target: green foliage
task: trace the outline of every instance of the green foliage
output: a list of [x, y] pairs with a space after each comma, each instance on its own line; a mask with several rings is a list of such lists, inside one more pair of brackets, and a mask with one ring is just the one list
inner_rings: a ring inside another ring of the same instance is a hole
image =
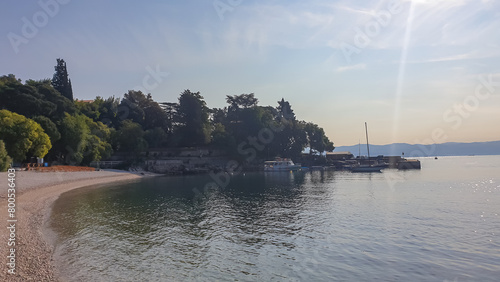
[[7, 151], [5, 147], [5, 143], [1, 140], [0, 141], [0, 172], [2, 172], [7, 171], [7, 170], [12, 162], [12, 160], [8, 155]]
[[100, 109], [100, 104], [104, 103], [103, 102], [102, 98], [98, 97], [93, 101], [91, 102], [78, 101], [77, 99], [74, 103], [77, 111], [77, 112], [86, 116], [94, 120], [95, 121], [99, 121], [101, 113], [99, 107]]
[[187, 147], [194, 146], [199, 146], [208, 144], [210, 141], [210, 124], [208, 119], [209, 115], [209, 110], [204, 99], [200, 94], [200, 92], [192, 92], [189, 90], [185, 90], [179, 98], [179, 104], [177, 113], [178, 121], [178, 127], [177, 131], [181, 136], [181, 141], [178, 145]]
[[[165, 124], [163, 128], [169, 137], [171, 138], [174, 132], [174, 130], [177, 126], [177, 122], [179, 121], [178, 114], [179, 104], [177, 103], [173, 103], [165, 102], [159, 104], [164, 112], [165, 112]], [[169, 141], [172, 142], [172, 140]]]
[[[20, 114], [32, 119], [19, 122], [20, 118], [16, 116], [3, 119], [4, 126], [0, 129], [0, 139], [4, 139], [7, 152], [17, 160], [23, 160], [28, 154], [40, 156], [46, 154], [52, 143], [54, 147], [46, 158], [73, 164], [88, 164], [92, 161], [108, 158], [113, 150], [130, 153], [131, 160], [135, 162], [148, 148], [210, 146], [225, 149], [236, 157], [242, 159], [238, 146], [245, 143], [249, 146], [254, 146], [256, 161], [277, 156], [299, 158], [304, 148], [311, 147], [311, 153], [333, 150], [334, 146], [325, 134], [324, 130], [316, 124], [298, 120], [289, 102], [282, 98], [276, 107], [259, 105], [254, 93], [226, 96], [227, 107], [209, 109], [200, 93], [186, 90], [180, 94], [177, 103], [156, 103], [150, 94], [145, 94], [140, 91], [131, 90], [124, 94], [123, 99], [112, 97], [105, 99], [97, 97], [92, 101], [74, 101], [65, 61], [58, 58], [53, 80], [27, 80], [24, 84], [13, 75], [0, 76], [0, 108]], [[262, 137], [262, 132], [267, 129], [271, 134], [264, 144], [256, 144]], [[19, 121], [14, 124], [11, 119]]]
[[60, 119], [64, 117], [64, 112], [71, 113], [75, 113], [75, 106], [71, 100], [65, 97], [58, 92], [51, 84], [50, 80], [47, 79], [45, 80], [36, 81], [32, 80], [27, 80], [25, 85], [29, 85], [35, 87], [37, 91], [43, 98], [45, 100], [55, 105], [56, 105], [56, 109], [52, 118]]
[[304, 129], [307, 134], [307, 136], [311, 154], [315, 152], [321, 153], [325, 151], [333, 151], [334, 149], [333, 143], [329, 140], [327, 136], [325, 135], [324, 130], [317, 125], [313, 123], [305, 123]]
[[230, 135], [226, 131], [224, 125], [220, 123], [216, 123], [213, 127], [211, 138], [212, 140], [212, 145], [216, 146], [217, 147], [224, 147], [229, 145], [231, 141], [231, 139]]
[[162, 128], [163, 130], [168, 129], [169, 125], [167, 122], [167, 116], [166, 112], [162, 109], [158, 103], [153, 101], [148, 104], [144, 109], [145, 118], [144, 121], [144, 129], [147, 130], [157, 128]]
[[144, 138], [147, 142], [150, 148], [157, 148], [163, 146], [167, 140], [168, 137], [166, 132], [161, 128], [159, 127], [155, 127], [155, 128], [147, 130], [144, 134]]
[[291, 121], [295, 121], [296, 119], [295, 115], [292, 109], [291, 110], [291, 106], [288, 101], [285, 101], [283, 97], [281, 101], [278, 101], [279, 107], [278, 105], [277, 110], [279, 115], [278, 118], [283, 119], [281, 118]]
[[144, 138], [144, 132], [142, 128], [139, 124], [134, 122], [130, 120], [125, 120], [122, 124], [121, 128], [114, 133], [113, 140], [114, 146], [117, 151], [135, 153], [135, 157], [141, 152], [145, 151], [148, 147], [148, 143]]
[[91, 103], [97, 105], [97, 113], [93, 113], [94, 110], [92, 106], [90, 110], [81, 110], [81, 113], [86, 115], [92, 118], [96, 121], [100, 121], [104, 124], [111, 128], [117, 128], [121, 125], [121, 121], [123, 117], [119, 115], [120, 99], [113, 96], [106, 99], [103, 99], [99, 96]]
[[81, 164], [85, 165], [89, 165], [93, 161], [99, 161], [110, 157], [112, 152], [112, 148], [110, 144], [96, 136], [91, 134], [87, 140], [87, 145], [84, 152], [83, 157]]
[[243, 95], [227, 96], [226, 101], [229, 105], [226, 109], [212, 109], [212, 140], [214, 146], [226, 146], [226, 148], [230, 148], [233, 153], [238, 150], [233, 149], [240, 144], [244, 144], [254, 140], [261, 133], [263, 129], [278, 128], [280, 130], [274, 130], [269, 144], [265, 144], [265, 149], [262, 144], [255, 146], [257, 157], [264, 158], [271, 158], [275, 156], [286, 157], [297, 159], [301, 157], [301, 153], [307, 146], [311, 147], [313, 151], [333, 150], [333, 143], [330, 142], [322, 129], [315, 124], [301, 121], [297, 121], [296, 117], [289, 102], [282, 99], [276, 108], [257, 106], [258, 101], [253, 94], [241, 94]]
[[36, 122], [21, 115], [5, 110], [0, 110], [0, 138], [5, 142], [5, 146], [9, 155], [16, 161], [21, 161], [25, 160], [27, 156], [44, 157], [52, 147], [49, 136], [44, 131], [42, 127]]
[[28, 117], [38, 115], [52, 116], [57, 111], [57, 106], [49, 101], [42, 95], [37, 90], [34, 86], [27, 84], [23, 85], [20, 80], [17, 80], [14, 75], [0, 77], [0, 93], [1, 109], [5, 109]]
[[82, 164], [87, 165], [93, 161], [98, 161], [104, 158], [108, 158], [112, 152], [112, 148], [109, 142], [111, 133], [108, 127], [100, 122], [95, 122], [87, 116], [79, 114], [77, 115], [71, 115], [67, 114], [61, 123], [60, 130], [62, 136], [60, 142], [62, 149], [64, 162], [70, 164], [78, 165]]
[[145, 115], [144, 111], [144, 107], [148, 102], [148, 97], [140, 91], [129, 90], [128, 93], [124, 94], [124, 98], [122, 100], [120, 104], [120, 108], [126, 112], [122, 113], [124, 118], [129, 119], [138, 124], [142, 126], [144, 125]]
[[49, 137], [51, 141], [51, 143], [55, 143], [56, 141], [60, 140], [61, 136], [61, 135], [55, 123], [53, 122], [48, 118], [44, 116], [36, 116], [32, 118], [32, 119], [39, 124], [40, 124], [44, 131]]
[[90, 133], [90, 130], [85, 119], [85, 116], [81, 115], [71, 116], [73, 115], [66, 114], [61, 123], [60, 130], [62, 138], [61, 137], [60, 143], [64, 146], [61, 149], [64, 155], [64, 161], [69, 164], [73, 164], [77, 165], [81, 163], [83, 159], [84, 148], [86, 148]]
[[[227, 109], [227, 113], [225, 119], [222, 123], [229, 134], [234, 137], [236, 143], [245, 142], [249, 136], [256, 136], [261, 129], [266, 128], [268, 124], [273, 118], [269, 108], [261, 107], [257, 106], [258, 99], [254, 98], [254, 93], [250, 94], [244, 94], [232, 96], [227, 96], [226, 101], [229, 105]], [[221, 111], [214, 111], [214, 119], [224, 120]]]
[[73, 101], [73, 93], [71, 84], [71, 80], [68, 78], [68, 74], [67, 70], [66, 63], [63, 59], [57, 59], [57, 64], [55, 67], [55, 72], [52, 80], [52, 84], [55, 89], [65, 97], [70, 100]]
[[279, 120], [279, 125], [282, 130], [275, 133], [275, 139], [270, 146], [276, 156], [289, 157], [295, 159], [299, 158], [303, 150], [308, 144], [307, 136], [302, 123], [298, 122], [294, 120], [292, 121], [284, 119]]
[[168, 127], [167, 118], [168, 118], [166, 113], [157, 102], [153, 101], [151, 94], [146, 95], [139, 91], [130, 90], [125, 94], [120, 104], [120, 108], [123, 112], [121, 116], [124, 119], [129, 119], [142, 126], [144, 130], [151, 129], [157, 127], [163, 128], [165, 131]]
[[25, 116], [29, 118], [36, 116], [45, 116], [55, 121], [64, 117], [64, 112], [72, 113], [75, 109], [73, 103], [68, 99], [64, 97], [52, 87], [49, 80], [33, 81], [35, 80], [27, 80], [25, 84], [22, 84], [21, 81], [16, 79], [14, 75], [0, 77], [0, 101], [2, 101], [0, 108], [8, 110]]
[[251, 94], [243, 94], [231, 96], [229, 95], [226, 96], [226, 102], [231, 105], [230, 106], [230, 107], [235, 109], [244, 108], [249, 108], [257, 106], [258, 102], [258, 101], [257, 97], [256, 99], [254, 93], [249, 93]]

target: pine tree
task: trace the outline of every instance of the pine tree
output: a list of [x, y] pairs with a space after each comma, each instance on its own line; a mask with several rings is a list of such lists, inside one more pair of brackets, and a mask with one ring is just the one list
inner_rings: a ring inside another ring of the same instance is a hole
[[55, 72], [52, 80], [52, 84], [54, 88], [58, 91], [65, 97], [73, 101], [73, 93], [71, 84], [71, 80], [68, 77], [66, 62], [62, 59], [57, 59], [57, 64], [55, 67]]

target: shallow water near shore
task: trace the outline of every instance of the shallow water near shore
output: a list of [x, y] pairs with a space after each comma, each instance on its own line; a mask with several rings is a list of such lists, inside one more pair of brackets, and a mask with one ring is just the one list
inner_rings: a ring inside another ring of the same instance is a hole
[[388, 170], [375, 174], [356, 174], [338, 171], [281, 173], [249, 173], [233, 176], [225, 188], [203, 190], [204, 185], [212, 181], [209, 175], [146, 178], [136, 182], [91, 189], [79, 189], [65, 193], [54, 203], [50, 226], [57, 235], [55, 258], [64, 279], [71, 281], [364, 281], [496, 281], [500, 275], [500, 156], [421, 158], [422, 170], [406, 171]]

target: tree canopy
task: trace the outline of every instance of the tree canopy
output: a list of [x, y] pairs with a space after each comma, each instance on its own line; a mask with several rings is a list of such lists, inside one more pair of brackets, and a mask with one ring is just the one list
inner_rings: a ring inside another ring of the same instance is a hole
[[294, 112], [290, 103], [283, 98], [274, 105], [261, 106], [255, 94], [226, 95], [227, 107], [209, 109], [201, 92], [193, 92], [188, 89], [179, 94], [177, 101], [159, 103], [153, 100], [152, 94], [130, 89], [121, 98], [113, 96], [106, 98], [98, 96], [93, 100], [73, 101], [73, 93], [67, 71], [66, 62], [58, 58], [53, 79], [27, 80], [23, 83], [12, 74], [0, 76], [0, 110], [4, 110], [3, 115], [0, 140], [4, 140], [6, 152], [18, 162], [32, 156], [46, 156], [48, 160], [71, 164], [87, 164], [91, 162], [108, 158], [114, 152], [129, 152], [131, 157], [137, 157], [150, 148], [185, 147], [209, 147], [223, 149], [235, 158], [243, 159], [240, 149], [244, 144], [253, 146], [257, 160], [279, 156], [283, 157], [300, 158], [304, 149], [309, 147], [312, 154], [335, 149], [332, 142], [328, 138], [323, 129], [316, 124], [300, 120]]
[[65, 112], [71, 113], [75, 112], [75, 107], [72, 101], [64, 97], [51, 86], [50, 80], [39, 80], [41, 81], [27, 80], [24, 84], [13, 75], [0, 76], [0, 109], [5, 109], [25, 116], [30, 118], [36, 116], [45, 116], [53, 120], [55, 120], [63, 117]]
[[148, 148], [148, 144], [144, 137], [145, 133], [140, 124], [136, 123], [131, 120], [125, 120], [122, 125], [120, 129], [115, 132], [113, 139], [114, 139], [115, 149], [122, 152], [129, 152], [137, 155]]
[[191, 92], [190, 90], [186, 90], [179, 96], [179, 104], [177, 113], [178, 123], [178, 132], [180, 135], [180, 145], [188, 147], [191, 146], [199, 146], [208, 144], [210, 141], [210, 127], [208, 118], [209, 116], [209, 110], [203, 97], [199, 92]]
[[61, 122], [60, 128], [62, 137], [60, 141], [62, 157], [66, 163], [73, 164], [88, 164], [92, 161], [98, 161], [111, 155], [112, 151], [111, 145], [108, 143], [111, 134], [109, 128], [100, 122], [95, 122], [87, 116], [81, 114], [75, 115], [66, 114], [65, 118]]
[[41, 158], [45, 156], [52, 147], [49, 136], [44, 131], [40, 125], [34, 121], [16, 113], [11, 112], [7, 110], [0, 110], [0, 139], [4, 141], [9, 156], [10, 156], [17, 161], [23, 161], [28, 157], [37, 157]]

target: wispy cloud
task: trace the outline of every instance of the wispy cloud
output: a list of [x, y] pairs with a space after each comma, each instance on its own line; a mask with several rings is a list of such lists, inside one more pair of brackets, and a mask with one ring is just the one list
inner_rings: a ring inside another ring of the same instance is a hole
[[337, 72], [342, 72], [358, 70], [365, 70], [366, 68], [366, 64], [355, 64], [357, 65], [347, 66], [342, 66], [337, 68], [336, 71]]
[[408, 61], [408, 63], [416, 64], [425, 63], [429, 63], [450, 62], [454, 61], [473, 60], [477, 60], [491, 58], [496, 58], [500, 57], [500, 51], [495, 50], [491, 50], [487, 52], [478, 51], [478, 50], [468, 52], [451, 55], [446, 55], [418, 60]]

